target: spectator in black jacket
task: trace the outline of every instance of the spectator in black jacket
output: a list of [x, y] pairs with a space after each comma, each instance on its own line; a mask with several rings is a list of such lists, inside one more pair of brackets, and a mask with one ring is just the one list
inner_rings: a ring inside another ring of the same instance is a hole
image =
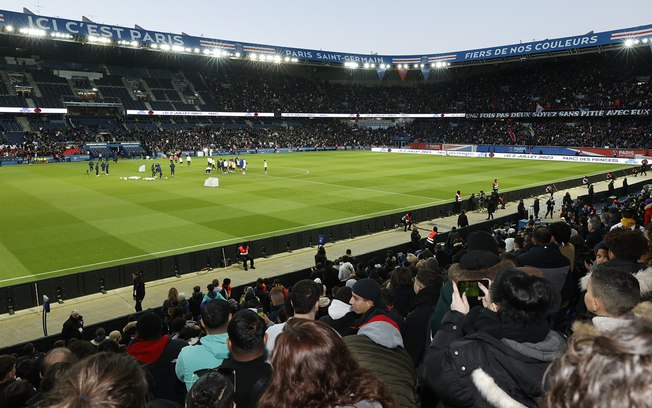
[[412, 308], [406, 318], [402, 333], [404, 346], [406, 350], [412, 358], [415, 366], [418, 366], [421, 361], [422, 356], [427, 344], [427, 335], [430, 318], [438, 300], [443, 280], [440, 274], [435, 271], [425, 268], [423, 268], [418, 271], [413, 284], [414, 291], [416, 295], [412, 303]]

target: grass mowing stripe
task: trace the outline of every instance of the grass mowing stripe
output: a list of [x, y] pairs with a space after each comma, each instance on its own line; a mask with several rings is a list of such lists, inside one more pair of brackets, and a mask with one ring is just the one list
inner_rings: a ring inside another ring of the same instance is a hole
[[[87, 163], [75, 163], [4, 167], [0, 177], [0, 225], [4, 225], [0, 241], [14, 257], [14, 262], [0, 262], [0, 283], [77, 272], [99, 267], [215, 246], [233, 244], [240, 241], [292, 232], [452, 201], [455, 190], [460, 189], [465, 199], [471, 192], [490, 191], [493, 178], [499, 178], [501, 191], [625, 167], [606, 165], [404, 155], [350, 151], [338, 152], [298, 153], [248, 156], [248, 174], [219, 174], [220, 188], [203, 188], [205, 162], [197, 158], [191, 167], [176, 167], [177, 178], [169, 177], [167, 161], [159, 160], [168, 179], [151, 181], [124, 181], [119, 178], [137, 175], [138, 166], [144, 163], [148, 169], [152, 161], [123, 161], [111, 166], [111, 176], [86, 176]], [[57, 248], [46, 257], [39, 253], [40, 248]], [[269, 162], [269, 176], [263, 174], [263, 158]], [[74, 260], [65, 254], [74, 252]], [[25, 268], [15, 269], [21, 263]]]

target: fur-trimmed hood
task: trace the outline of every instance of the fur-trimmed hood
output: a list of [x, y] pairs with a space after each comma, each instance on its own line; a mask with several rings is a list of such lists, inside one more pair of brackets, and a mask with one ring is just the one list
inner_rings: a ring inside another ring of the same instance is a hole
[[[643, 299], [647, 299], [652, 298], [652, 267], [648, 267], [645, 269], [643, 269], [633, 274], [637, 279], [640, 285], [641, 297]], [[592, 273], [590, 272], [580, 279], [579, 286], [582, 291], [587, 291], [588, 281]]]
[[584, 336], [589, 335], [594, 336], [598, 335], [602, 332], [618, 330], [623, 327], [630, 325], [634, 319], [641, 318], [652, 319], [652, 301], [644, 301], [635, 306], [630, 313], [622, 317], [616, 317], [594, 316], [590, 322], [576, 321], [572, 326], [573, 333]]
[[516, 267], [512, 261], [506, 260], [502, 260], [501, 262], [489, 268], [474, 270], [463, 269], [460, 263], [455, 263], [450, 266], [448, 270], [448, 275], [450, 279], [456, 282], [460, 280], [472, 280], [489, 279], [493, 281], [498, 273], [499, 272]]

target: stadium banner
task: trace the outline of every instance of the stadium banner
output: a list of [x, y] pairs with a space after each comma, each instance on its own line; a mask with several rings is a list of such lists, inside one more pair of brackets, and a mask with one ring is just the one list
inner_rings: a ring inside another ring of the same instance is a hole
[[34, 107], [36, 108], [24, 107], [0, 107], [0, 113], [9, 113], [32, 114], [67, 114], [68, 110], [65, 108], [42, 108]]
[[605, 117], [628, 116], [648, 116], [652, 115], [652, 109], [604, 109], [602, 110], [579, 110], [527, 112], [496, 112], [474, 113], [466, 113], [464, 117], [472, 119], [491, 119], [514, 118], [537, 118], [578, 117]]
[[393, 153], [435, 155], [440, 156], [473, 157], [476, 158], [501, 158], [508, 159], [531, 160], [562, 161], [567, 162], [590, 163], [620, 164], [640, 166], [642, 160], [633, 158], [602, 157], [584, 156], [535, 155], [533, 154], [499, 153], [469, 152], [463, 151], [436, 150], [404, 149], [383, 147], [381, 148], [372, 148], [371, 152]]
[[127, 110], [127, 115], [163, 116], [199, 116], [222, 117], [274, 117], [274, 112], [216, 112], [194, 111], [175, 111], [153, 110]]
[[384, 113], [366, 113], [368, 114], [350, 113], [347, 114], [343, 113], [281, 113], [281, 117], [308, 118], [346, 118], [350, 119], [367, 118], [461, 118], [465, 117], [465, 113], [438, 113], [424, 114]]
[[652, 25], [642, 26], [604, 32], [594, 33], [508, 45], [445, 53], [418, 55], [387, 55], [344, 53], [341, 52], [294, 48], [207, 38], [173, 33], [116, 26], [86, 21], [81, 21], [0, 10], [0, 25], [13, 26], [18, 32], [24, 28], [43, 30], [49, 35], [53, 33], [65, 34], [77, 39], [93, 36], [123, 42], [121, 45], [128, 46], [135, 42], [138, 46], [165, 45], [164, 51], [199, 53], [213, 56], [215, 51], [222, 53], [257, 54], [259, 60], [270, 60], [266, 57], [295, 58], [299, 60], [335, 63], [355, 62], [361, 64], [370, 64], [369, 69], [381, 64], [416, 64], [418, 68], [427, 64], [437, 67], [443, 67], [449, 63], [453, 63], [501, 59], [553, 52], [561, 52], [578, 49], [618, 44], [630, 39], [646, 38], [652, 36]]

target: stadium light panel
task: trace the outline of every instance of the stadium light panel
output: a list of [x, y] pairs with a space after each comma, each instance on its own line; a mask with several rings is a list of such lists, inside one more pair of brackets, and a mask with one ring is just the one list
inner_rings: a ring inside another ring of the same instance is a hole
[[280, 63], [281, 61], [281, 57], [279, 55], [275, 55], [273, 58], [274, 62], [276, 63]]
[[158, 49], [158, 47], [159, 49], [158, 44], [153, 43], [149, 46], [153, 49]]
[[290, 57], [286, 57], [288, 56], [284, 57], [284, 62], [290, 62]]
[[624, 46], [627, 47], [632, 47], [634, 43], [635, 42], [631, 39], [628, 39], [624, 41]]
[[366, 69], [369, 69], [370, 68], [370, 64], [368, 63], [364, 63], [363, 67]]
[[372, 67], [370, 68], [375, 68], [376, 65], [373, 63], [369, 65]]
[[419, 68], [419, 64], [414, 64], [414, 66], [412, 66], [416, 69]]
[[42, 37], [47, 35], [47, 34], [44, 30], [32, 28], [25, 27], [20, 29], [19, 32], [22, 34], [35, 37]]
[[637, 45], [641, 42], [640, 41], [639, 39], [634, 39], [633, 43], [635, 44], [633, 45]]
[[159, 47], [160, 49], [165, 51], [169, 51], [171, 50], [171, 46], [167, 44], [163, 44], [159, 45]]
[[422, 63], [420, 65], [421, 68], [424, 68], [425, 65]]
[[236, 58], [240, 58], [241, 57], [241, 53], [240, 52], [236, 52], [235, 55]]
[[250, 59], [255, 61], [257, 59], [257, 55], [254, 53], [253, 53], [249, 55]]
[[5, 27], [5, 31], [8, 32], [12, 32], [14, 31], [14, 27], [10, 25], [9, 25]]
[[292, 57], [291, 62], [296, 63], [298, 62], [298, 58], [293, 58]]

